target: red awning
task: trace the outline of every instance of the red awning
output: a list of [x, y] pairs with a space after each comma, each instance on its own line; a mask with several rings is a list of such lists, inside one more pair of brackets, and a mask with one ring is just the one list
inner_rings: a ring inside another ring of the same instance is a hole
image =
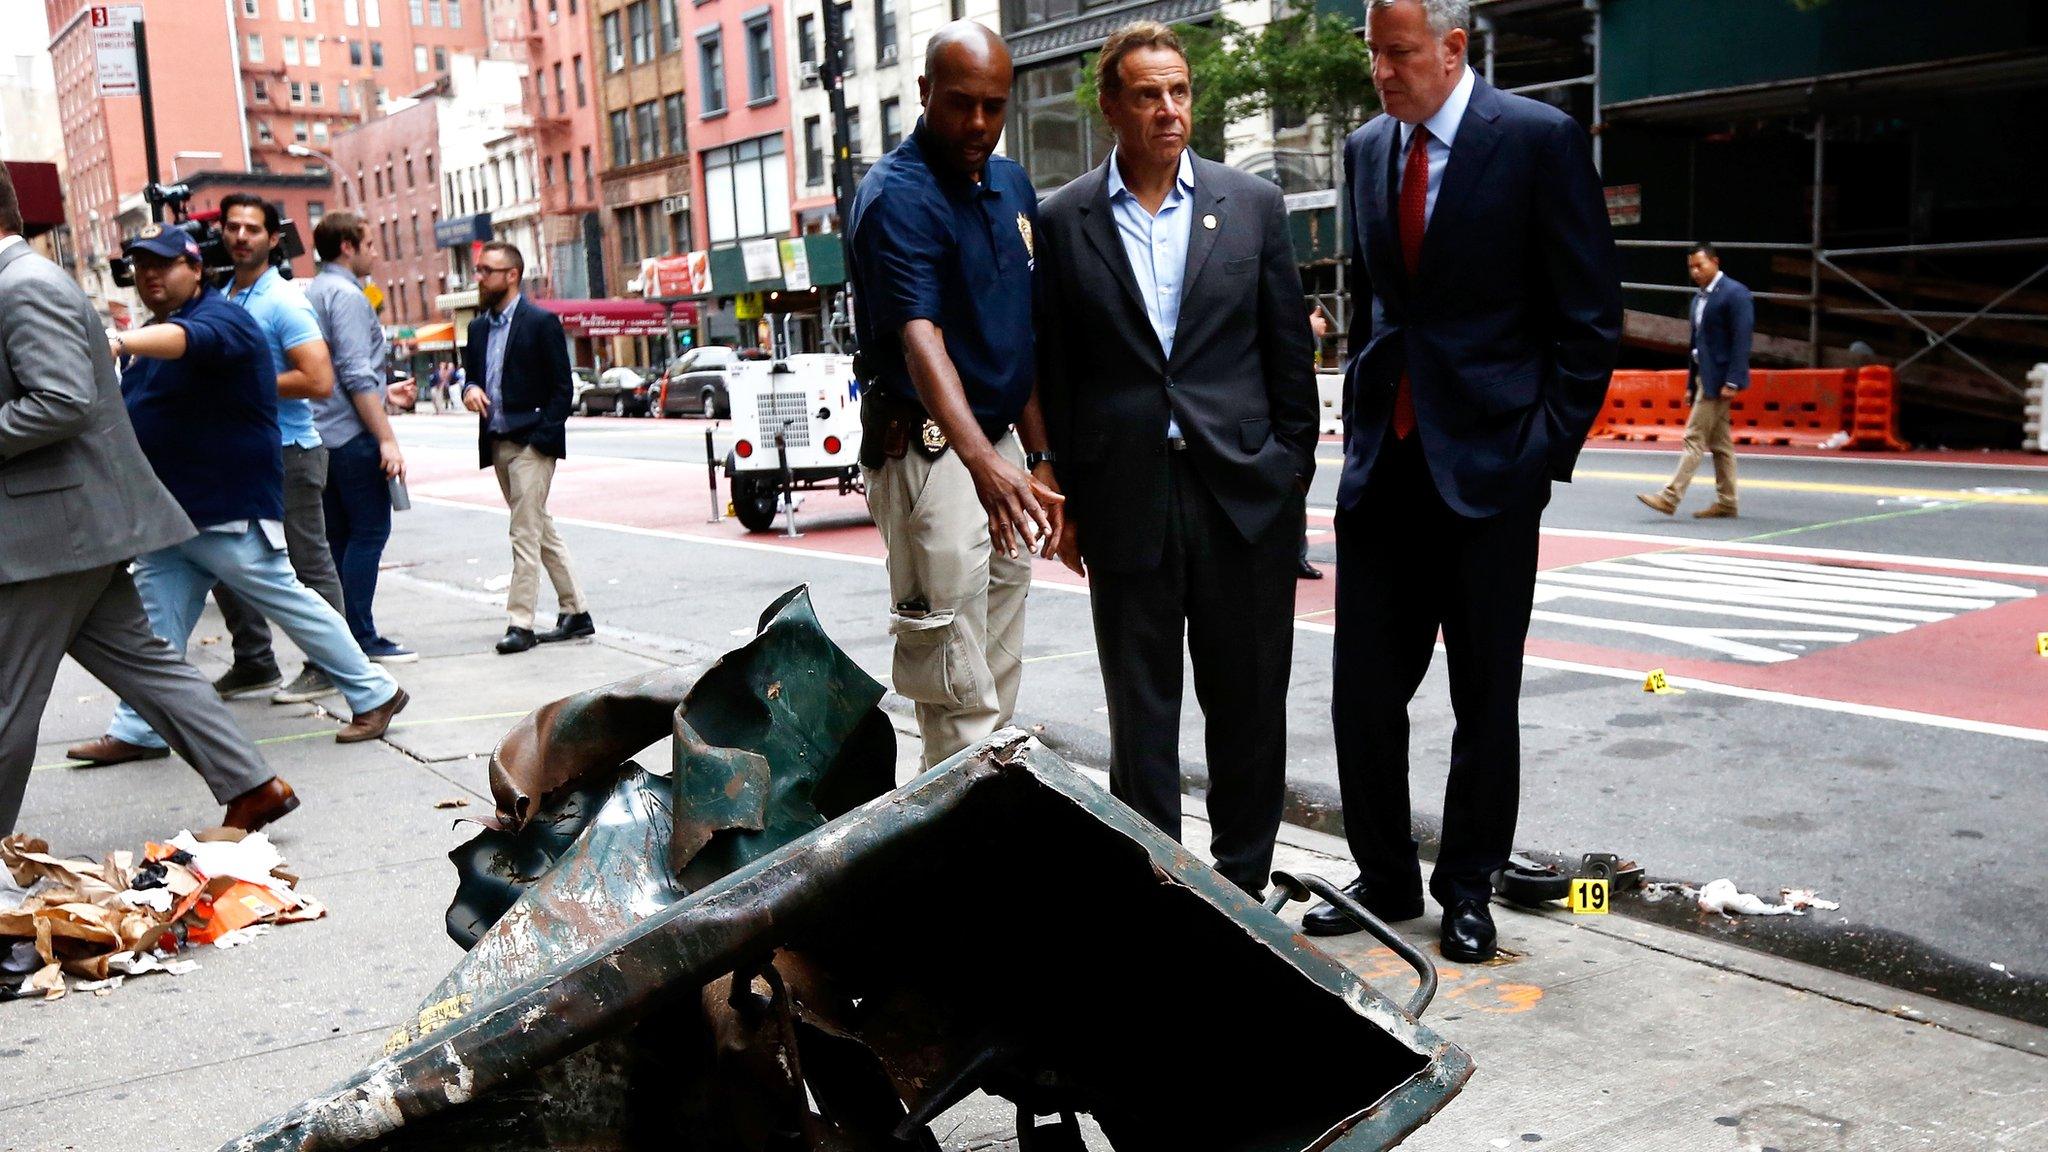
[[[557, 314], [571, 335], [590, 337], [615, 337], [659, 336], [667, 333], [671, 311], [660, 303], [623, 299], [541, 299], [534, 302]], [[695, 304], [685, 303], [674, 306], [673, 319], [677, 327], [692, 327], [698, 322]]]
[[65, 222], [61, 188], [56, 166], [51, 163], [16, 161], [4, 161], [7, 171], [16, 192], [19, 206], [24, 220], [26, 237], [33, 238]]

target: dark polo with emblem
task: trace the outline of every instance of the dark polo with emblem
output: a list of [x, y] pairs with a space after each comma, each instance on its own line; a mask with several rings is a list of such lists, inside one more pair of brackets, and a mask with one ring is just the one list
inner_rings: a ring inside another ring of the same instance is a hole
[[916, 130], [863, 177], [850, 215], [848, 257], [859, 352], [856, 371], [863, 382], [864, 464], [872, 468], [914, 450], [934, 459], [947, 450], [946, 438], [920, 402], [904, 356], [900, 332], [911, 320], [926, 319], [938, 327], [978, 424], [991, 441], [999, 440], [1020, 415], [1032, 392], [1036, 354], [1032, 314], [1036, 196], [1022, 167], [1006, 157], [989, 156], [980, 183], [926, 164], [926, 125], [920, 118]]

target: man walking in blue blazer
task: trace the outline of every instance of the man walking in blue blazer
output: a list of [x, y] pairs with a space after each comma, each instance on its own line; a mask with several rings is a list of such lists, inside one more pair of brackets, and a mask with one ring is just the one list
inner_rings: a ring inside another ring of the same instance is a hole
[[1690, 346], [1687, 398], [1691, 406], [1681, 460], [1670, 482], [1661, 492], [1637, 495], [1640, 502], [1665, 515], [1674, 515], [1702, 459], [1710, 453], [1714, 464], [1717, 499], [1714, 504], [1693, 514], [1698, 519], [1737, 517], [1736, 463], [1733, 448], [1730, 411], [1732, 395], [1749, 385], [1754, 306], [1749, 288], [1721, 272], [1719, 255], [1710, 243], [1696, 244], [1688, 256], [1688, 274], [1699, 290], [1689, 306]]
[[[595, 630], [565, 546], [546, 507], [556, 463], [566, 455], [566, 421], [571, 409], [572, 379], [563, 327], [555, 315], [522, 298], [523, 254], [512, 243], [485, 243], [475, 267], [481, 313], [470, 324], [463, 359], [467, 382], [463, 390], [463, 405], [479, 415], [480, 467], [493, 468], [509, 509], [514, 572], [508, 590], [508, 629], [495, 648], [501, 654], [523, 653], [537, 644], [593, 636]], [[540, 572], [544, 567], [556, 592], [559, 613], [554, 628], [538, 635], [533, 627]]]
[[[1584, 128], [1552, 106], [1501, 92], [1474, 74], [1466, 61], [1471, 15], [1468, 0], [1369, 0], [1368, 31], [1374, 83], [1386, 112], [1352, 134], [1344, 145], [1353, 315], [1347, 380], [1345, 459], [1337, 497], [1338, 587], [1332, 706], [1346, 835], [1360, 870], [1351, 895], [1385, 920], [1423, 914], [1418, 849], [1411, 825], [1407, 708], [1429, 665], [1441, 627], [1456, 721], [1432, 893], [1443, 909], [1441, 950], [1455, 962], [1485, 962], [1497, 951], [1489, 906], [1491, 873], [1508, 863], [1519, 796], [1518, 695], [1535, 579], [1540, 518], [1553, 481], [1567, 480], [1606, 392], [1622, 329], [1620, 289], [1601, 187]], [[1326, 904], [1307, 915], [1305, 930], [1323, 935], [1355, 930], [1349, 919]]]

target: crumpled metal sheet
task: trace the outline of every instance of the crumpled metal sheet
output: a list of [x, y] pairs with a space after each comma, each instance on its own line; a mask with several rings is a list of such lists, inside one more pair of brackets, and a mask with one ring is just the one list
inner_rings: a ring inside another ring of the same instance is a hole
[[[1023, 733], [1004, 732], [905, 785], [844, 811], [844, 804], [893, 770], [893, 735], [869, 717], [881, 691], [823, 639], [798, 591], [771, 609], [756, 640], [701, 675], [674, 716], [675, 766], [668, 779], [616, 764], [564, 779], [528, 807], [528, 831], [579, 783], [609, 782], [572, 844], [486, 933], [379, 1062], [227, 1146], [240, 1152], [361, 1148], [477, 1152], [554, 1147], [600, 1150], [937, 1152], [931, 1121], [972, 1090], [1004, 1095], [1035, 1116], [1090, 1111], [1119, 1150], [1199, 1148], [1221, 1152], [1389, 1148], [1445, 1104], [1472, 1074], [1470, 1060]], [[1079, 1150], [1079, 1141], [1038, 1136], [1040, 1147]], [[555, 712], [557, 739], [577, 709]]]

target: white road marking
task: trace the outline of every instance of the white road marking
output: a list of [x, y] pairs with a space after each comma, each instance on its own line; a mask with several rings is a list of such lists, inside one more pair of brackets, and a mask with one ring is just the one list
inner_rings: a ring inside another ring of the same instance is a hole
[[[2048, 728], [2032, 728], [1721, 683], [1690, 677], [1671, 677], [1670, 683], [1690, 690], [1795, 707], [2048, 744]], [[880, 567], [883, 559], [751, 541], [702, 536], [557, 516], [557, 523], [681, 542]], [[1811, 556], [1875, 563], [1887, 562], [2048, 578], [2048, 567], [1773, 545], [1744, 545], [1739, 550], [1772, 555]], [[1640, 684], [1644, 670], [1524, 654], [1524, 666], [1586, 674]], [[1544, 528], [1548, 534], [1629, 539], [1686, 547], [1728, 546], [1672, 537]], [[416, 494], [415, 503], [507, 517], [507, 508]], [[1315, 620], [1296, 620], [1296, 630], [1334, 637], [1335, 626]], [[1034, 588], [1087, 595], [1088, 587], [1034, 580]]]

